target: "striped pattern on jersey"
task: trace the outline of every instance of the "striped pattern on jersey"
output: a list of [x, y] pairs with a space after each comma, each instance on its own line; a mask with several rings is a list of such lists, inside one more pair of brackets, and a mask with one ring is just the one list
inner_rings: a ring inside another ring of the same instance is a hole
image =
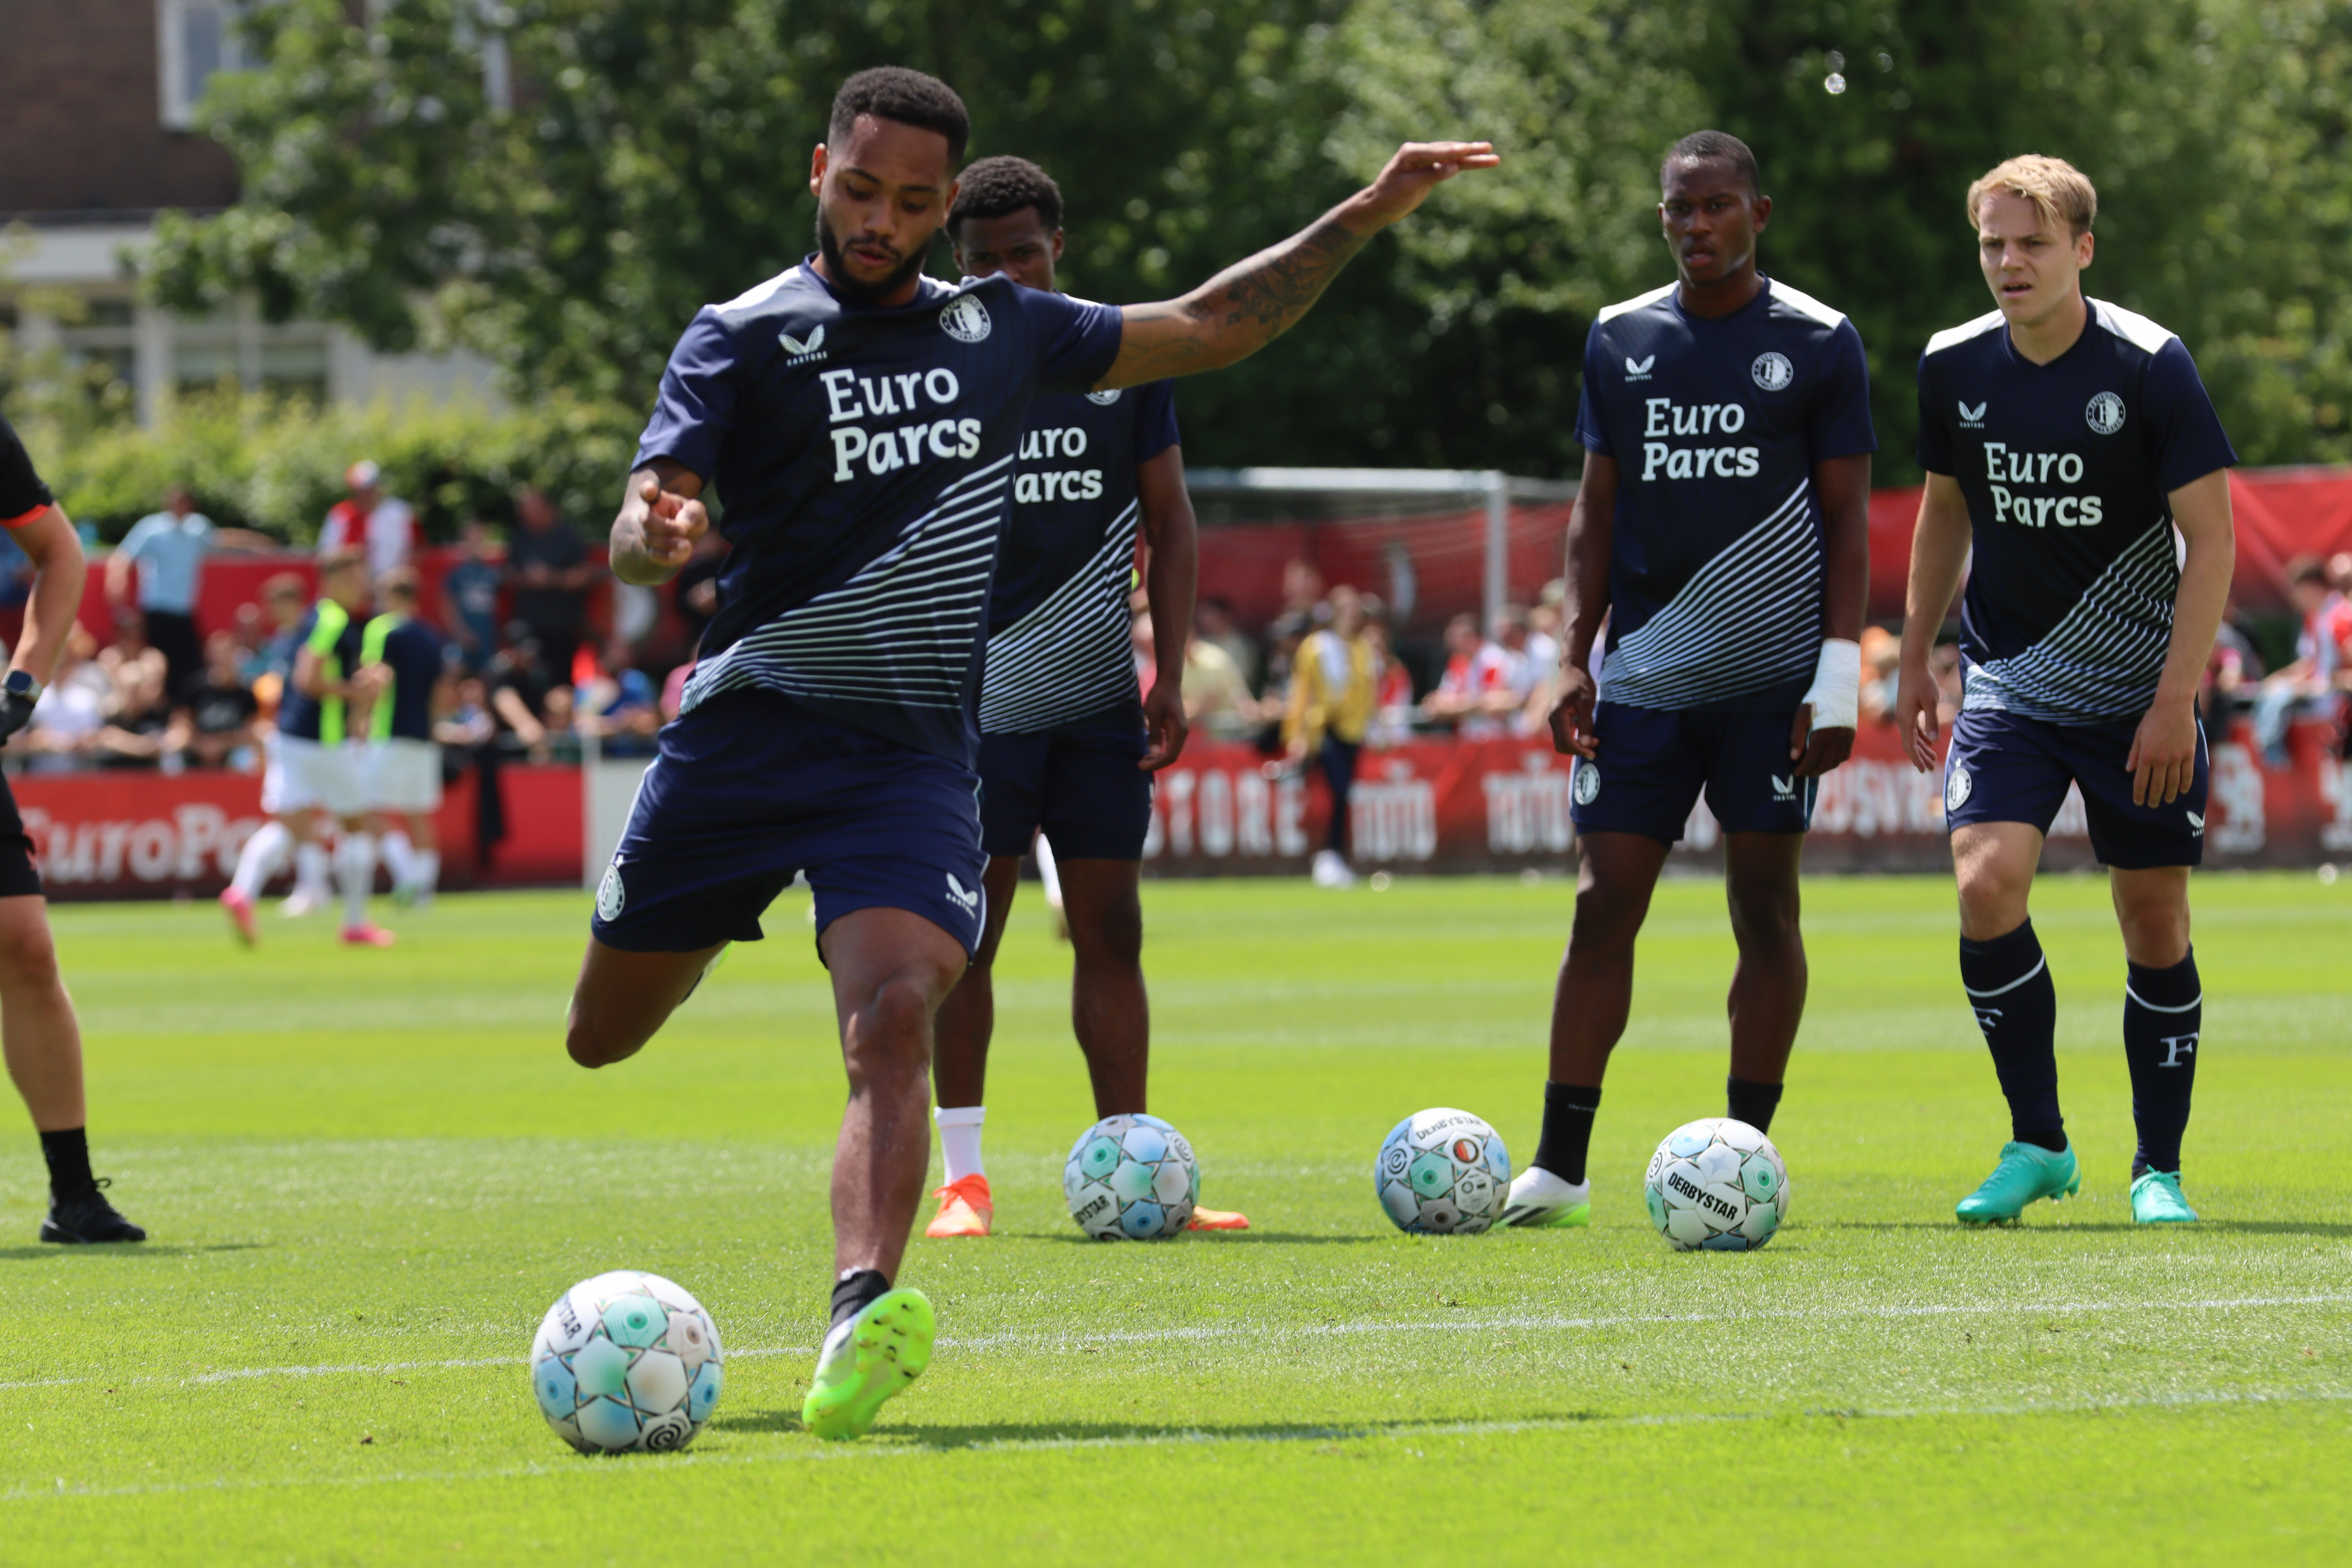
[[988, 733], [1028, 732], [1053, 728], [1136, 696], [1139, 683], [1130, 642], [1128, 602], [1139, 510], [1132, 500], [1108, 525], [1104, 544], [1089, 561], [1033, 611], [990, 638], [984, 658], [979, 714], [980, 729]]
[[1821, 552], [1812, 529], [1810, 481], [1801, 483], [1769, 515], [1708, 562], [1666, 605], [1634, 633], [1608, 646], [1602, 673], [1602, 699], [1643, 707], [1674, 709], [1700, 706], [1811, 676], [1818, 660], [1823, 584]]
[[954, 710], [964, 703], [982, 621], [1014, 459], [1011, 453], [947, 486], [931, 510], [905, 526], [893, 545], [842, 584], [772, 618], [698, 668], [683, 692], [681, 712], [720, 693], [755, 685], [787, 696]]
[[2087, 586], [2078, 603], [2041, 639], [2016, 655], [1968, 666], [1962, 707], [1966, 710], [2005, 711], [2048, 721], [2079, 723], [2085, 718], [2137, 717], [2147, 709], [2168, 658], [2179, 575], [2173, 525], [2167, 520], [2151, 526]]

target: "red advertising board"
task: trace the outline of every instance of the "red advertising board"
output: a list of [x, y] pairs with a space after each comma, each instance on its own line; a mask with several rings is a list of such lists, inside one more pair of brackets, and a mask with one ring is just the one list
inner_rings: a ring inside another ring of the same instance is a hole
[[[170, 777], [146, 770], [17, 776], [11, 781], [49, 898], [60, 900], [156, 897], [215, 893], [227, 883], [245, 842], [262, 825], [258, 776], [222, 772], [191, 772]], [[478, 809], [477, 775], [468, 772], [449, 790], [439, 817], [446, 887], [580, 882], [583, 794], [578, 769], [558, 767], [508, 767], [499, 775], [508, 832], [482, 868], [476, 856]]]
[[[1359, 868], [1451, 872], [1563, 868], [1572, 847], [1570, 763], [1540, 740], [1463, 742], [1437, 739], [1362, 752], [1351, 803], [1352, 856]], [[1329, 795], [1316, 775], [1268, 780], [1260, 752], [1243, 743], [1194, 741], [1178, 764], [1160, 775], [1146, 865], [1160, 875], [1303, 872], [1324, 838]], [[2309, 865], [2352, 853], [2352, 771], [2328, 752], [2326, 726], [2298, 726], [2289, 769], [2265, 770], [2242, 732], [2213, 747], [2207, 865]], [[1855, 757], [1822, 782], [1805, 859], [1813, 870], [1942, 870], [1949, 868], [1939, 776], [1914, 772], [1889, 729], [1873, 726], [1860, 736]], [[2071, 795], [2052, 831], [2044, 863], [2058, 868], [2093, 863], [2079, 796]], [[1686, 860], [1719, 858], [1720, 831], [1702, 800], [1693, 813], [1675, 857]]]

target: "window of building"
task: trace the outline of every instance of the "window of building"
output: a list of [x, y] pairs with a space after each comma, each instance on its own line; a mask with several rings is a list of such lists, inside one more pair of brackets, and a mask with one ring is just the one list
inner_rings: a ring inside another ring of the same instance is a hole
[[257, 62], [249, 59], [235, 25], [244, 0], [157, 0], [161, 118], [166, 129], [187, 130], [193, 125], [194, 110], [215, 72], [249, 68]]

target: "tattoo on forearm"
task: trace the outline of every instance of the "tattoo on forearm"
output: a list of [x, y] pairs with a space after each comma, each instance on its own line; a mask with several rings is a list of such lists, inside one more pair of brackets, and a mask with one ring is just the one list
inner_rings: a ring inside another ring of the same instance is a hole
[[1257, 342], [1268, 341], [1295, 322], [1317, 300], [1334, 276], [1362, 247], [1364, 240], [1327, 217], [1307, 230], [1228, 269], [1202, 290], [1194, 311], [1225, 329], [1254, 326], [1265, 329]]

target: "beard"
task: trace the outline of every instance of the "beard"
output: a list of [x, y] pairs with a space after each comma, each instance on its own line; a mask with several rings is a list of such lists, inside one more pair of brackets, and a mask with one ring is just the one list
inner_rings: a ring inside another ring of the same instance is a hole
[[821, 206], [816, 217], [816, 236], [819, 253], [825, 265], [828, 279], [839, 293], [860, 303], [877, 303], [889, 297], [921, 271], [927, 258], [928, 246], [908, 256], [879, 281], [871, 283], [852, 276], [847, 268], [841, 243]]

